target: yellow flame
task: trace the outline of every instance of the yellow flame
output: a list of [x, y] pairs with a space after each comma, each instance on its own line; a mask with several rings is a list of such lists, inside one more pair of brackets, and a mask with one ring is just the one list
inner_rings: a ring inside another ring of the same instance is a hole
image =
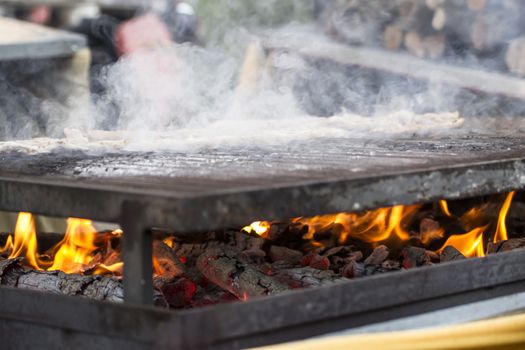
[[271, 226], [272, 225], [268, 222], [257, 221], [248, 226], [245, 227], [241, 230], [249, 233], [254, 233], [260, 236], [263, 236], [268, 233]]
[[439, 206], [443, 214], [448, 217], [453, 217], [453, 216], [450, 211], [448, 205], [447, 201], [444, 200], [440, 200], [439, 202]]
[[515, 192], [512, 192], [507, 195], [499, 214], [497, 227], [496, 232], [494, 238], [494, 243], [501, 241], [508, 240], [508, 235], [506, 225], [506, 219], [515, 194]]
[[66, 273], [79, 273], [85, 265], [89, 264], [93, 257], [93, 253], [97, 248], [94, 243], [97, 232], [93, 226], [91, 220], [73, 218], [69, 218], [66, 234], [64, 238], [56, 247], [57, 249], [52, 266], [47, 270], [60, 270]]
[[34, 219], [31, 213], [21, 212], [18, 216], [14, 234], [14, 238], [9, 239], [5, 246], [11, 245], [11, 252], [8, 258], [11, 259], [23, 256], [27, 259], [28, 264], [35, 269], [40, 269], [37, 258], [37, 241], [35, 223]]
[[446, 246], [452, 246], [462, 253], [466, 257], [470, 258], [475, 257], [485, 257], [485, 252], [483, 242], [483, 235], [488, 226], [484, 226], [486, 227], [477, 228], [465, 234], [459, 235], [450, 236], [439, 252], [442, 252]]

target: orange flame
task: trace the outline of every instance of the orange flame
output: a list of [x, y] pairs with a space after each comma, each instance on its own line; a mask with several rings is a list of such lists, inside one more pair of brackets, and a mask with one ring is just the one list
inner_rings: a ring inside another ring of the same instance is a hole
[[446, 246], [452, 246], [462, 253], [466, 257], [470, 258], [475, 257], [485, 257], [485, 252], [483, 242], [483, 235], [488, 226], [484, 226], [486, 227], [477, 228], [465, 234], [461, 235], [454, 235], [450, 236], [439, 252], [442, 252]]
[[445, 216], [450, 218], [454, 216], [450, 212], [447, 201], [443, 200], [440, 200], [439, 202], [439, 206], [442, 212]]
[[501, 241], [508, 240], [508, 237], [506, 225], [506, 219], [515, 194], [515, 192], [510, 192], [507, 196], [503, 204], [499, 214], [497, 227], [496, 232], [494, 238], [494, 243]]
[[22, 256], [24, 256], [31, 267], [40, 270], [37, 257], [37, 241], [35, 223], [33, 216], [30, 213], [23, 212], [19, 213], [15, 229], [14, 239], [10, 235], [3, 250], [4, 251], [10, 250], [11, 252], [8, 258], [13, 259]]
[[[410, 238], [410, 234], [405, 228], [406, 223], [408, 223], [421, 206], [419, 205], [411, 206], [396, 206], [389, 208], [382, 208], [358, 214], [352, 213], [342, 213], [330, 215], [324, 215], [308, 218], [302, 217], [294, 219], [291, 222], [295, 224], [301, 224], [308, 227], [308, 231], [303, 238], [307, 240], [313, 240], [315, 233], [325, 230], [336, 224], [340, 228], [339, 236], [339, 241], [342, 245], [350, 238], [354, 238], [369, 243], [373, 243], [385, 241], [392, 237], [396, 237], [402, 241], [406, 241]], [[246, 227], [242, 230], [248, 233], [255, 233], [265, 238], [269, 232], [271, 226], [271, 222], [261, 221], [257, 221]], [[318, 242], [311, 242], [315, 244]]]
[[81, 272], [83, 267], [89, 264], [93, 258], [93, 254], [97, 247], [94, 243], [97, 232], [93, 226], [92, 221], [83, 219], [69, 218], [66, 234], [64, 238], [56, 247], [58, 249], [55, 254], [53, 265], [47, 270], [60, 270], [66, 273], [77, 273]]

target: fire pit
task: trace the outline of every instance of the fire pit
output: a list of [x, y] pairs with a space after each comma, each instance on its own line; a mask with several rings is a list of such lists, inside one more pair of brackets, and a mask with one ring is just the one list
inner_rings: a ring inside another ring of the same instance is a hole
[[[320, 140], [279, 149], [255, 149], [187, 154], [120, 154], [93, 156], [67, 151], [34, 155], [3, 152], [0, 183], [1, 209], [62, 217], [82, 217], [120, 224], [124, 233], [98, 234], [103, 238], [120, 240], [124, 265], [123, 305], [4, 287], [0, 288], [0, 328], [11, 331], [22, 327], [35, 336], [7, 340], [14, 345], [92, 344], [94, 340], [101, 346], [141, 348], [146, 346], [198, 348], [202, 347], [233, 348], [273, 343], [408, 315], [524, 290], [525, 273], [518, 267], [525, 262], [525, 254], [516, 249], [522, 244], [519, 225], [504, 233], [511, 200], [521, 195], [507, 193], [525, 187], [523, 138], [479, 136], [459, 139], [378, 141]], [[108, 260], [75, 276], [33, 271], [29, 274], [90, 280], [86, 287], [109, 280], [116, 273]], [[242, 302], [220, 304], [196, 298], [198, 284], [189, 271], [193, 266], [225, 296]], [[29, 258], [23, 261], [14, 259], [2, 261], [2, 284], [8, 285], [32, 264]], [[152, 271], [162, 278], [159, 268], [175, 274], [168, 285], [155, 278], [155, 286], [165, 296], [171, 294], [163, 288], [167, 285], [183, 299], [166, 300], [153, 291]], [[189, 310], [170, 311], [136, 304], [151, 304], [156, 299], [180, 308], [203, 306]], [[483, 209], [489, 221], [474, 224], [474, 220], [463, 220], [472, 208]], [[187, 252], [220, 242], [215, 248], [193, 255]], [[152, 268], [152, 251], [165, 262]], [[108, 300], [118, 301], [122, 293], [109, 294]], [[36, 267], [50, 269], [45, 263], [36, 261]], [[177, 268], [188, 268], [183, 278]], [[464, 259], [492, 253], [482, 259]], [[186, 292], [192, 296], [192, 301], [183, 300]], [[454, 201], [478, 196], [473, 201]], [[95, 274], [97, 266], [107, 269]], [[60, 247], [67, 246], [67, 235]], [[338, 213], [334, 216], [313, 216]]]

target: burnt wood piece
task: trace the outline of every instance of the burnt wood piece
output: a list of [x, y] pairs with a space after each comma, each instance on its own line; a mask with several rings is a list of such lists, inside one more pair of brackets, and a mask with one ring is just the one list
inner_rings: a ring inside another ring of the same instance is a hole
[[197, 258], [208, 250], [211, 249], [232, 249], [239, 252], [246, 251], [261, 251], [266, 240], [258, 236], [249, 235], [248, 233], [231, 230], [224, 230], [222, 231], [210, 232], [204, 235], [196, 235], [192, 238], [185, 237], [179, 242], [175, 244], [174, 251], [179, 257], [190, 258]]
[[488, 245], [487, 249], [487, 253], [490, 254], [494, 254], [499, 253], [506, 252], [518, 249], [524, 249], [525, 247], [525, 238], [517, 238], [515, 239], [510, 239], [506, 241], [502, 241], [495, 243], [490, 242]]
[[157, 274], [154, 279], [154, 284], [157, 289], [164, 285], [173, 281], [184, 273], [186, 269], [184, 264], [179, 259], [172, 249], [162, 241], [154, 240], [153, 243], [153, 249], [154, 269], [156, 270]]
[[381, 265], [388, 257], [390, 253], [388, 248], [384, 245], [380, 245], [373, 250], [372, 254], [367, 257], [363, 262], [367, 265]]
[[443, 250], [440, 255], [440, 262], [442, 263], [451, 261], [462, 260], [466, 259], [466, 258], [462, 253], [452, 246], [448, 246], [443, 249]]
[[[81, 298], [65, 298], [61, 296], [9, 288], [0, 288], [0, 323], [3, 329], [22, 330], [24, 335], [30, 333], [36, 336], [12, 336], [3, 338], [3, 346], [7, 348], [62, 348], [92, 349], [94, 343], [103, 344], [108, 348], [122, 348], [131, 350], [184, 348], [191, 349], [244, 349], [302, 339], [365, 325], [419, 314], [516, 293], [523, 292], [525, 283], [525, 255], [520, 250], [501, 254], [491, 255], [486, 258], [459, 261], [335, 284], [328, 288], [305, 289], [270, 297], [251, 300], [245, 303], [232, 303], [219, 306], [169, 312], [158, 308], [97, 302]], [[449, 282], [454, 275], [454, 283]]]
[[100, 301], [123, 302], [124, 297], [123, 288], [121, 282], [115, 279], [101, 276], [87, 276], [75, 274], [66, 274], [60, 271], [46, 272], [48, 271], [37, 271], [32, 269], [24, 268], [20, 263], [22, 259], [9, 259], [0, 261], [0, 284], [6, 286], [64, 295], [75, 296], [81, 296]]
[[253, 266], [247, 264], [239, 259], [236, 252], [224, 250], [208, 250], [197, 259], [197, 268], [208, 280], [242, 300], [248, 298], [280, 293], [289, 290], [289, 287], [274, 278], [264, 274]]
[[287, 262], [291, 264], [299, 264], [303, 258], [303, 254], [299, 251], [291, 249], [286, 247], [278, 246], [271, 246], [269, 250], [269, 257], [271, 262], [283, 261]]
[[324, 286], [333, 284], [334, 283], [347, 281], [348, 279], [340, 276], [329, 270], [321, 270], [310, 267], [304, 267], [302, 268], [297, 268], [280, 270], [274, 277], [279, 281], [294, 289], [301, 288], [307, 288]]
[[403, 263], [402, 264], [405, 269], [413, 268], [431, 264], [431, 258], [429, 254], [426, 249], [417, 247], [407, 247], [402, 250]]

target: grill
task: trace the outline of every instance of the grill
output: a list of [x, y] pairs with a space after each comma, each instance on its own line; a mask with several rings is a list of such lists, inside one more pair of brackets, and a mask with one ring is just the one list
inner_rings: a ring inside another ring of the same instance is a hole
[[[8, 346], [34, 345], [93, 346], [134, 349], [155, 346], [159, 348], [235, 348], [279, 342], [423, 312], [521, 291], [525, 288], [524, 254], [519, 251], [363, 279], [245, 302], [185, 311], [169, 312], [148, 306], [152, 299], [151, 273], [151, 228], [173, 228], [180, 236], [221, 228], [239, 227], [257, 219], [277, 219], [375, 208], [383, 206], [432, 201], [442, 198], [455, 199], [498, 193], [525, 188], [525, 143], [523, 137], [476, 136], [436, 139], [402, 139], [394, 141], [370, 141], [327, 139], [293, 143], [286, 147], [249, 148], [225, 151], [209, 150], [204, 152], [157, 154], [122, 153], [99, 156], [64, 150], [35, 155], [4, 151], [0, 156], [0, 210], [29, 212], [60, 217], [74, 216], [119, 223], [125, 232], [123, 245], [125, 305], [116, 305], [0, 287], [0, 330], [8, 332], [23, 328], [27, 338], [12, 337], [6, 340]], [[449, 284], [450, 276], [459, 282]]]

